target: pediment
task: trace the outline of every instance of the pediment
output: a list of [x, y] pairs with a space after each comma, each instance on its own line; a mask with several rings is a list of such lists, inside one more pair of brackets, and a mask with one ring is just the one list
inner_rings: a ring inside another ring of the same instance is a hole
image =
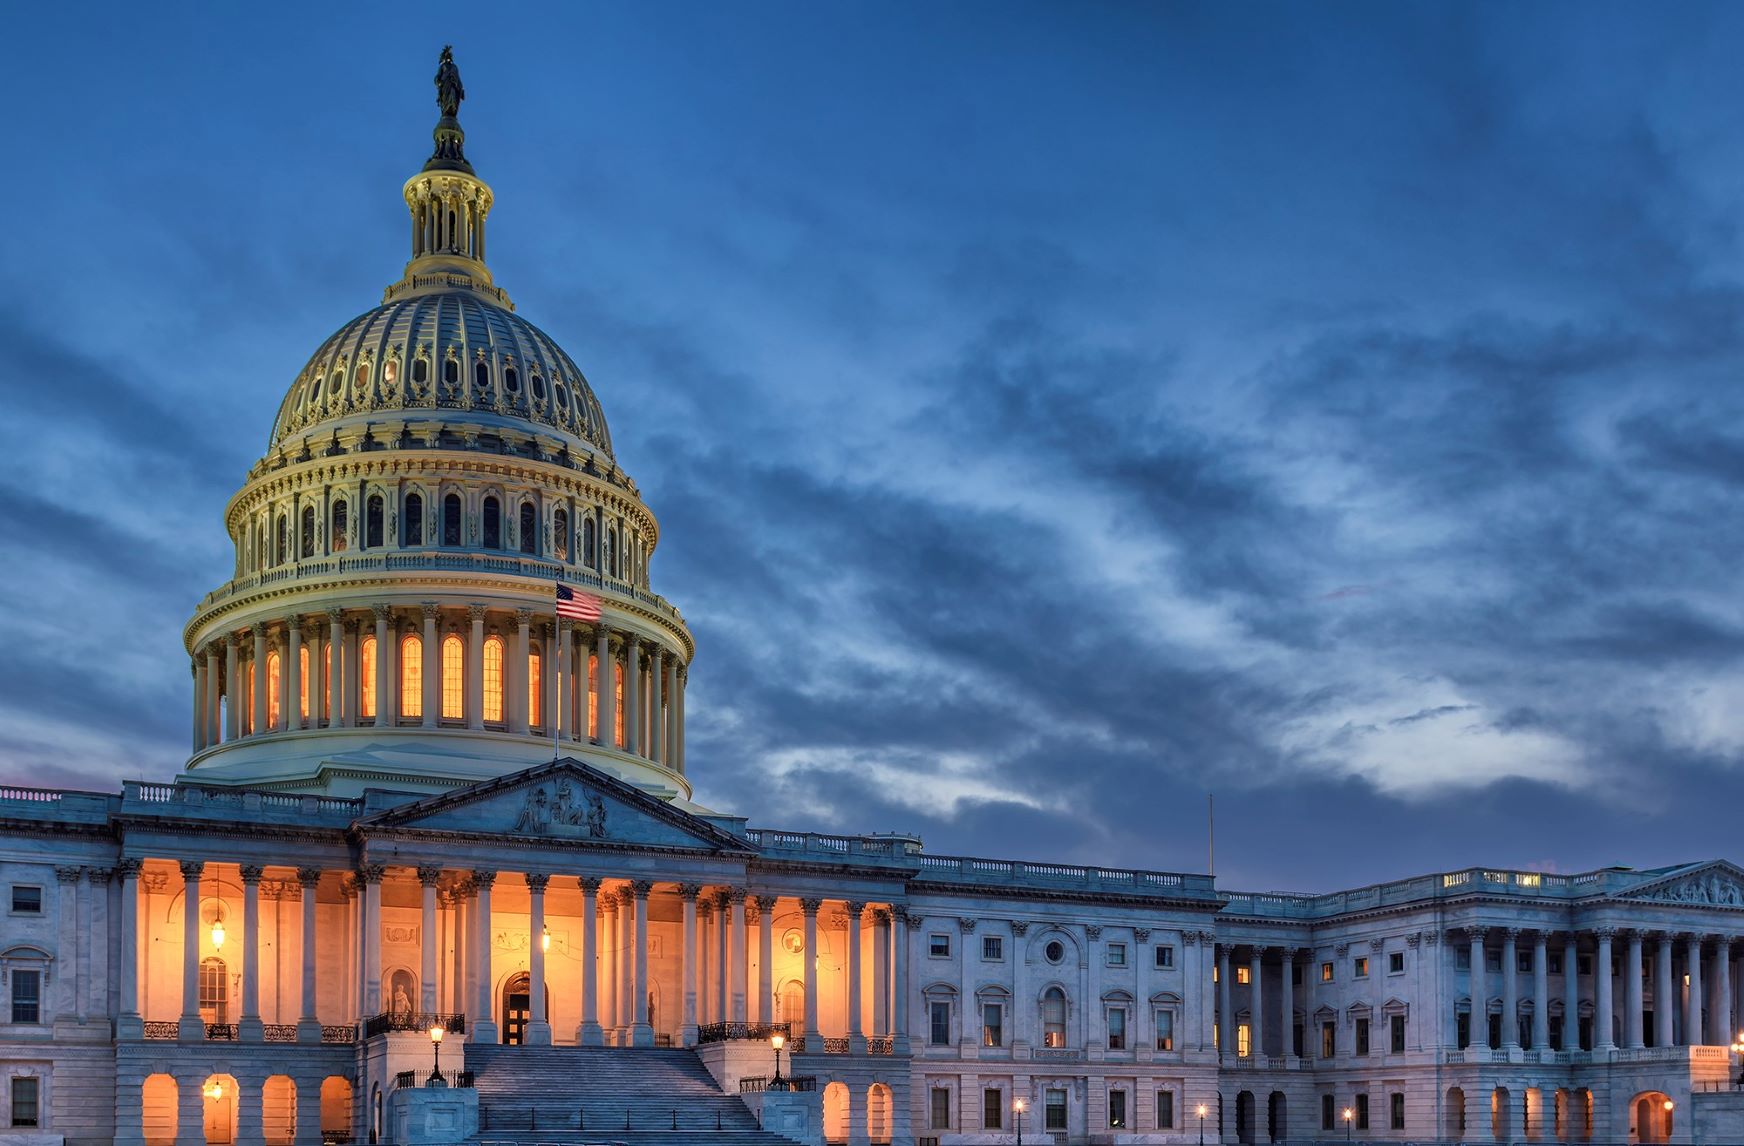
[[1618, 893], [1617, 898], [1694, 906], [1744, 909], [1744, 870], [1726, 861], [1714, 861], [1705, 864], [1695, 865], [1655, 879], [1651, 879]]
[[747, 842], [577, 759], [565, 759], [383, 811], [359, 822], [360, 829], [397, 829], [515, 839], [524, 842], [574, 843], [745, 852], [756, 850]]

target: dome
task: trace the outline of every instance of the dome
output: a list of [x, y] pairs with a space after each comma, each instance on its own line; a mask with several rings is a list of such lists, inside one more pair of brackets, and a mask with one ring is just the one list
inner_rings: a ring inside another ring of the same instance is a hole
[[543, 331], [475, 289], [452, 289], [405, 294], [358, 316], [326, 340], [305, 365], [283, 401], [273, 425], [268, 452], [295, 438], [317, 439], [346, 427], [380, 427], [444, 417], [443, 411], [463, 414], [469, 422], [510, 426], [520, 422], [555, 433], [610, 458], [610, 436], [600, 404], [577, 365]]

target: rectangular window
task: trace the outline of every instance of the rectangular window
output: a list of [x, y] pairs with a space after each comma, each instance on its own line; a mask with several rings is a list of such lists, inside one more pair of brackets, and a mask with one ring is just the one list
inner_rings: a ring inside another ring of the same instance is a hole
[[1353, 973], [1355, 978], [1364, 978], [1368, 976], [1369, 961], [1367, 957], [1356, 957], [1354, 960]]
[[1561, 955], [1552, 953], [1547, 955], [1547, 971], [1551, 974], [1560, 974], [1562, 970], [1562, 964]]
[[1456, 969], [1465, 970], [1469, 970], [1470, 966], [1470, 953], [1469, 948], [1461, 947], [1456, 949], [1455, 956], [1455, 963]]
[[1404, 1053], [1406, 1048], [1406, 1020], [1404, 1015], [1393, 1015], [1389, 1017], [1390, 1035], [1390, 1047], [1391, 1053], [1398, 1054]]
[[1160, 1009], [1155, 1012], [1156, 1049], [1163, 1051], [1174, 1051], [1173, 1026], [1174, 1015], [1172, 1010]]
[[1360, 1130], [1369, 1130], [1369, 1113], [1368, 1096], [1364, 1094], [1357, 1094], [1354, 1101], [1355, 1117], [1355, 1129]]
[[1250, 968], [1246, 966], [1239, 966], [1235, 968], [1235, 983], [1239, 985], [1246, 985], [1250, 983]]
[[1172, 1091], [1159, 1089], [1156, 1093], [1156, 1109], [1155, 1128], [1165, 1130], [1174, 1128], [1174, 1095]]
[[1518, 952], [1516, 957], [1517, 959], [1517, 970], [1521, 973], [1531, 973], [1533, 969], [1531, 954], [1523, 952]]
[[1126, 1027], [1127, 1013], [1124, 1007], [1110, 1007], [1107, 1012], [1107, 1030], [1108, 1034], [1107, 1045], [1109, 1049], [1120, 1050], [1126, 1049]]
[[1003, 1005], [998, 1003], [985, 1003], [982, 1008], [983, 1022], [983, 1032], [982, 1045], [988, 1047], [999, 1047], [1003, 1045]]
[[1334, 981], [1334, 975], [1333, 964], [1330, 962], [1323, 962], [1320, 966], [1320, 982], [1330, 982]]
[[1303, 965], [1292, 962], [1290, 972], [1290, 979], [1293, 986], [1300, 986], [1303, 982]]
[[458, 636], [451, 635], [443, 639], [440, 652], [440, 666], [441, 718], [447, 720], [464, 719], [464, 644]]
[[1291, 1031], [1291, 1043], [1292, 1053], [1299, 1058], [1303, 1057], [1304, 1039], [1304, 1023], [1297, 1022], [1292, 1024]]
[[1159, 969], [1168, 969], [1174, 967], [1174, 947], [1167, 945], [1160, 945], [1154, 948], [1154, 966]]
[[1564, 1021], [1562, 1016], [1551, 1016], [1548, 1021], [1548, 1030], [1549, 1042], [1551, 1049], [1559, 1051], [1566, 1049], [1563, 1042]]
[[982, 946], [982, 961], [1003, 961], [1004, 957], [1003, 950], [1003, 937], [997, 936], [984, 936]]
[[529, 722], [534, 728], [543, 726], [542, 713], [543, 696], [542, 669], [542, 657], [536, 652], [528, 654], [528, 688]]
[[934, 933], [929, 936], [929, 956], [935, 958], [949, 958], [951, 954], [951, 941], [948, 933]]
[[41, 971], [15, 969], [10, 973], [11, 987], [11, 1021], [16, 1024], [33, 1024], [41, 1022]]
[[1127, 1124], [1127, 1091], [1118, 1089], [1109, 1091], [1108, 1095], [1109, 1103], [1109, 1119], [1108, 1124], [1110, 1128], [1125, 1128]]
[[1003, 1102], [1003, 1092], [993, 1088], [986, 1088], [983, 1094], [983, 1129], [997, 1130], [1002, 1128]]
[[930, 1109], [929, 1128], [937, 1130], [950, 1130], [951, 1092], [946, 1088], [933, 1088], [930, 1092]]
[[1592, 974], [1592, 956], [1586, 955], [1579, 955], [1577, 958], [1577, 974], [1587, 976]]
[[1249, 1057], [1251, 1053], [1251, 1025], [1247, 1023], [1241, 1023], [1236, 1026], [1237, 1042], [1237, 1056], [1243, 1058]]
[[1498, 1014], [1488, 1015], [1488, 1044], [1491, 1049], [1500, 1049], [1501, 1043], [1501, 1022], [1502, 1016]]
[[39, 1123], [39, 1079], [32, 1077], [14, 1077], [11, 1081], [10, 1093], [11, 1101], [11, 1115], [10, 1124], [14, 1127], [37, 1127]]
[[1593, 1050], [1593, 1020], [1589, 1017], [1584, 1017], [1579, 1019], [1578, 1031], [1579, 1049], [1586, 1050]]
[[1456, 1040], [1458, 1048], [1463, 1049], [1470, 1047], [1471, 1037], [1471, 1015], [1467, 1013], [1461, 1013], [1456, 1016]]
[[1335, 1104], [1333, 1096], [1329, 1094], [1322, 1094], [1321, 1099], [1321, 1130], [1329, 1131], [1333, 1130], [1335, 1125]]
[[1335, 1057], [1336, 1049], [1336, 1021], [1323, 1021], [1321, 1025], [1321, 1045], [1320, 1058], [1329, 1059]]
[[946, 1046], [950, 1044], [950, 1003], [943, 1001], [930, 1002], [929, 1012], [930, 1018], [930, 1044], [936, 1046]]
[[1365, 1056], [1369, 1054], [1370, 1048], [1370, 1024], [1368, 1019], [1360, 1018], [1355, 1021], [1354, 1048], [1354, 1053], [1359, 1056]]
[[1405, 1129], [1405, 1097], [1403, 1093], [1395, 1092], [1390, 1095], [1390, 1128], [1396, 1131]]
[[1501, 952], [1497, 951], [1487, 951], [1485, 961], [1487, 970], [1494, 972], [1500, 972], [1502, 967], [1501, 960]]
[[1403, 974], [1405, 969], [1405, 957], [1403, 952], [1390, 952], [1388, 956], [1388, 974]]
[[1044, 1124], [1047, 1131], [1065, 1132], [1068, 1126], [1067, 1115], [1067, 1092], [1063, 1089], [1047, 1089], [1044, 1098]]
[[1106, 951], [1106, 965], [1112, 967], [1126, 967], [1127, 948], [1125, 943], [1108, 943]]
[[14, 885], [11, 890], [11, 911], [15, 914], [42, 914], [42, 887], [30, 885]]
[[[588, 656], [589, 686], [587, 690], [587, 732], [589, 739], [598, 741], [600, 737], [599, 728], [599, 706], [600, 698], [598, 685], [600, 680], [598, 664], [598, 653]], [[561, 724], [561, 702], [555, 712]]]

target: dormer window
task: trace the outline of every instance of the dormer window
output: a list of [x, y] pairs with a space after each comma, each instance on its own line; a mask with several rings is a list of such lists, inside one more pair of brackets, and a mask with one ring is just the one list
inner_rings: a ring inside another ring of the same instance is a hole
[[412, 379], [415, 384], [422, 385], [428, 381], [428, 361], [421, 357], [414, 360], [412, 367]]
[[511, 365], [504, 367], [503, 376], [503, 384], [506, 391], [513, 395], [518, 395], [520, 388], [517, 370]]

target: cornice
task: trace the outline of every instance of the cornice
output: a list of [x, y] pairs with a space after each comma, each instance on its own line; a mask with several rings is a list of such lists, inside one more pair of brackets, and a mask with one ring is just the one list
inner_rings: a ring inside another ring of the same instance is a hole
[[1028, 886], [970, 885], [914, 880], [908, 883], [909, 895], [932, 894], [961, 898], [971, 896], [983, 898], [1016, 899], [1041, 902], [1066, 902], [1108, 904], [1154, 909], [1166, 908], [1213, 916], [1223, 905], [1218, 901], [1166, 895], [1151, 897], [1085, 890]]

